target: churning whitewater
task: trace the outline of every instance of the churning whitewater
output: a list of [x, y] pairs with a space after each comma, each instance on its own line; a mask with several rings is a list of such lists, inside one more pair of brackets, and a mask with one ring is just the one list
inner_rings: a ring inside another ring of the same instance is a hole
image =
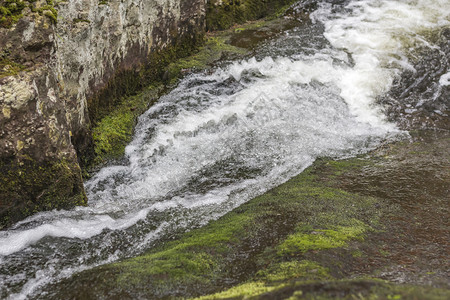
[[[133, 142], [127, 146], [124, 162], [104, 168], [85, 184], [90, 205], [69, 210], [39, 213], [0, 233], [0, 298], [20, 298], [33, 297], [46, 285], [86, 269], [141, 253], [152, 246], [161, 237], [203, 225], [304, 170], [319, 157], [346, 157], [366, 152], [386, 140], [398, 137], [401, 133], [395, 125], [387, 122], [380, 106], [376, 104], [376, 99], [389, 91], [395, 79], [405, 70], [413, 70], [408, 57], [413, 47], [427, 45], [426, 33], [449, 25], [449, 1], [350, 1], [345, 7], [324, 3], [311, 15], [312, 22], [306, 28], [296, 28], [261, 46], [254, 57], [235, 62], [208, 72], [189, 75], [171, 92], [163, 97], [140, 117]], [[448, 85], [447, 73], [439, 82], [443, 85]]]

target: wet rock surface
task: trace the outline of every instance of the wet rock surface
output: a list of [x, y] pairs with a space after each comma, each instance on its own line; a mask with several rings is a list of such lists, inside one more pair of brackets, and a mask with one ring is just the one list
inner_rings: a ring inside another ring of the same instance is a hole
[[450, 29], [445, 27], [437, 32], [430, 32], [428, 37], [427, 46], [417, 47], [412, 47], [408, 54], [412, 69], [405, 72], [398, 78], [390, 92], [379, 101], [386, 106], [387, 114], [389, 118], [399, 124], [399, 126], [407, 130], [416, 129], [434, 129], [449, 130], [450, 126], [449, 118], [450, 110], [449, 106], [450, 92], [450, 86], [441, 84], [447, 80], [450, 64]]
[[343, 189], [365, 195], [369, 195], [388, 200], [398, 208], [395, 213], [387, 214], [383, 221], [386, 225], [384, 232], [375, 234], [370, 240], [378, 247], [367, 247], [368, 255], [364, 259], [367, 270], [376, 269], [375, 273], [377, 277], [398, 283], [405, 283], [424, 284], [441, 287], [449, 288], [448, 273], [450, 266], [448, 258], [450, 247], [448, 240], [449, 234], [450, 165], [450, 156], [448, 150], [450, 146], [450, 136], [448, 132], [432, 131], [411, 132], [411, 137], [409, 141], [387, 146], [379, 149], [372, 154], [371, 160], [375, 164], [344, 174], [340, 185]]

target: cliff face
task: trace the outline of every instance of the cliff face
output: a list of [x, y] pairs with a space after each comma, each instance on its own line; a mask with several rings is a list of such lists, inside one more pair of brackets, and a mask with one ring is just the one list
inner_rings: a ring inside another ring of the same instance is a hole
[[164, 51], [180, 55], [177, 51], [193, 49], [204, 34], [205, 0], [128, 0], [122, 1], [74, 0], [55, 4], [51, 1], [0, 1], [0, 75], [0, 228], [37, 211], [83, 205], [86, 201], [77, 154], [87, 156], [91, 148], [90, 126], [100, 112], [114, 106], [115, 98], [125, 94], [124, 88], [136, 88], [146, 84], [161, 74], [154, 68], [159, 66], [161, 55]]

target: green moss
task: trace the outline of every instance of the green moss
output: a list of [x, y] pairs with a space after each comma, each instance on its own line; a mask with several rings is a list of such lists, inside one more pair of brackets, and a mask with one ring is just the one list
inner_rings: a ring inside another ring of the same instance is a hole
[[39, 162], [27, 156], [23, 156], [16, 159], [8, 158], [2, 158], [0, 161], [0, 199], [4, 199], [3, 205], [7, 209], [0, 211], [0, 228], [7, 226], [32, 214], [41, 211], [68, 208], [78, 205], [86, 205], [86, 198], [83, 187], [80, 170], [76, 162], [70, 162], [63, 159], [56, 162]]
[[[199, 280], [206, 284], [214, 281], [216, 277], [225, 275], [226, 269], [224, 262], [245, 247], [246, 242], [255, 238], [254, 233], [274, 230], [279, 214], [297, 216], [284, 228], [278, 228], [277, 233], [281, 240], [274, 250], [283, 255], [299, 255], [309, 250], [323, 250], [344, 246], [352, 239], [359, 239], [370, 226], [368, 218], [364, 221], [358, 219], [360, 210], [372, 211], [369, 218], [378, 218], [372, 208], [375, 199], [360, 197], [330, 188], [320, 188], [310, 181], [310, 175], [306, 173], [297, 177], [266, 194], [259, 197], [203, 228], [190, 232], [177, 241], [169, 243], [149, 254], [112, 265], [112, 268], [122, 270], [117, 280], [123, 285], [133, 284], [133, 288], [155, 282], [160, 278], [168, 290], [168, 282], [191, 282]], [[275, 260], [270, 263], [269, 271], [265, 273], [258, 273], [257, 278], [270, 282], [291, 276], [306, 276], [308, 270], [315, 270], [314, 275], [321, 278], [326, 277], [326, 269], [313, 262], [305, 261], [297, 261], [279, 262]], [[207, 269], [198, 268], [201, 263], [195, 261], [195, 257], [209, 257]], [[255, 257], [272, 246], [273, 241], [265, 241], [260, 249], [253, 253]], [[193, 269], [198, 271], [191, 271], [192, 266], [198, 266]], [[320, 229], [313, 230], [317, 225]], [[276, 258], [268, 256], [269, 260]]]
[[4, 27], [8, 28], [10, 27], [19, 20], [22, 16], [22, 10], [25, 8], [26, 4], [24, 1], [14, 0], [3, 0], [0, 4], [0, 27]]
[[39, 14], [47, 16], [55, 25], [57, 22], [58, 13], [54, 6], [55, 5], [53, 1], [54, 0], [46, 0], [47, 4], [48, 5], [45, 5], [36, 10]]
[[194, 70], [205, 69], [209, 65], [218, 60], [226, 53], [239, 54], [245, 54], [246, 50], [227, 44], [227, 35], [214, 35], [216, 36], [211, 36], [206, 40], [205, 45], [199, 48], [197, 52], [190, 56], [185, 58], [180, 59], [168, 65], [169, 77], [176, 80], [183, 70]]
[[450, 297], [450, 290], [429, 287], [399, 284], [399, 285], [376, 279], [355, 279], [353, 280], [313, 281], [306, 282], [294, 281], [284, 283], [272, 284], [259, 281], [246, 283], [215, 294], [208, 295], [197, 298], [194, 300], [233, 299], [275, 299], [304, 300], [318, 300], [345, 299], [352, 300], [356, 299], [367, 300], [407, 299], [412, 300], [422, 299], [437, 300], [444, 300]]
[[53, 23], [56, 23], [58, 14], [55, 8], [55, 4], [53, 0], [47, 0], [46, 2], [47, 4], [41, 7], [36, 8], [34, 4], [36, 0], [23, 1], [17, 0], [4, 0], [0, 2], [0, 27], [9, 28], [14, 24], [18, 22], [23, 16], [22, 11], [23, 13], [24, 8], [29, 7], [32, 12], [37, 12], [38, 14], [47, 16]]
[[358, 258], [363, 257], [363, 253], [359, 250], [356, 250], [352, 251], [351, 255], [356, 258]]
[[119, 263], [111, 265], [112, 268], [116, 268], [121, 270], [121, 274], [117, 279], [118, 284], [124, 287], [131, 285], [144, 285], [142, 284], [162, 285], [168, 288], [173, 288], [183, 282], [183, 283], [204, 282], [212, 281], [215, 277], [215, 273], [218, 272], [223, 265], [223, 255], [230, 251], [233, 243], [237, 242], [244, 229], [245, 225], [251, 222], [251, 217], [247, 215], [231, 216], [224, 218], [219, 222], [214, 222], [205, 228], [199, 229], [184, 235], [182, 239], [168, 243], [161, 247], [145, 255]]
[[197, 282], [203, 282], [208, 279], [203, 274], [208, 274], [215, 270], [217, 265], [216, 261], [212, 256], [205, 253], [187, 252], [182, 246], [150, 255], [144, 256], [117, 266], [124, 272], [122, 276], [119, 276], [118, 281], [119, 286], [126, 287], [141, 285], [144, 281], [158, 288], [165, 286], [172, 289], [182, 282], [185, 283], [194, 284]]
[[[315, 171], [328, 161], [321, 161], [318, 166], [313, 167], [282, 185], [252, 200], [204, 227], [184, 234], [179, 239], [162, 244], [146, 254], [117, 263], [91, 270], [70, 281], [70, 290], [78, 280], [91, 292], [90, 285], [96, 286], [94, 293], [106, 290], [113, 294], [123, 291], [134, 291], [130, 297], [160, 298], [170, 296], [197, 296], [201, 294], [212, 294], [227, 281], [236, 282], [235, 274], [241, 274], [238, 282], [248, 282], [230, 292], [234, 294], [251, 287], [262, 292], [266, 292], [275, 286], [279, 289], [279, 281], [294, 280], [315, 280], [332, 278], [327, 266], [304, 255], [308, 250], [327, 251], [336, 247], [343, 247], [352, 239], [361, 239], [364, 233], [376, 224], [381, 212], [376, 205], [377, 199], [347, 193], [338, 189], [325, 186], [316, 179]], [[92, 280], [86, 278], [101, 278], [101, 282]]]
[[278, 255], [294, 255], [312, 250], [321, 250], [342, 247], [346, 246], [348, 241], [361, 238], [367, 229], [369, 227], [357, 219], [353, 219], [354, 226], [335, 226], [334, 229], [312, 229], [307, 225], [303, 225], [298, 228], [296, 233], [289, 235], [285, 241], [278, 247]]
[[268, 285], [263, 282], [251, 282], [243, 284], [234, 287], [229, 289], [225, 291], [210, 295], [195, 298], [195, 300], [218, 299], [241, 299], [249, 297], [256, 297], [280, 288], [284, 287], [284, 284], [274, 285]]
[[396, 207], [376, 198], [345, 191], [337, 188], [345, 183], [350, 175], [359, 176], [361, 170], [374, 167], [380, 157], [371, 160], [358, 158], [335, 162], [323, 158], [296, 177], [235, 209], [218, 220], [210, 222], [207, 226], [176, 236], [177, 240], [162, 242], [155, 248], [141, 256], [88, 271], [55, 286], [53, 290], [63, 289], [64, 292], [55, 294], [67, 296], [82, 290], [84, 294], [72, 298], [82, 299], [103, 297], [161, 299], [180, 297], [186, 298], [204, 295], [200, 299], [395, 299], [449, 299], [449, 291], [426, 287], [393, 284], [384, 281], [364, 278], [339, 280], [361, 275], [361, 264], [366, 269], [365, 259], [380, 259], [379, 254], [383, 254], [377, 239], [380, 232], [375, 231], [383, 228], [378, 221], [388, 213], [399, 213]]
[[88, 168], [112, 158], [117, 158], [123, 155], [126, 144], [130, 141], [137, 118], [142, 113], [155, 101], [163, 86], [169, 83], [171, 79], [168, 75], [167, 66], [178, 58], [187, 57], [198, 45], [203, 43], [203, 32], [198, 32], [193, 39], [182, 39], [177, 41], [172, 45], [160, 51], [155, 51], [151, 53], [147, 64], [128, 70], [121, 70], [109, 81], [107, 85], [93, 97], [87, 100], [90, 120], [93, 124], [94, 157], [82, 157], [82, 168]]
[[112, 159], [117, 158], [123, 155], [125, 147], [131, 140], [134, 126], [137, 121], [138, 116], [142, 114], [148, 107], [152, 103], [157, 99], [161, 86], [156, 86], [154, 87], [149, 87], [138, 95], [126, 98], [123, 99], [121, 104], [111, 113], [100, 120], [93, 130], [93, 138], [95, 146], [94, 150], [96, 155], [94, 163], [99, 164], [108, 159]]
[[[408, 299], [412, 300], [421, 299], [432, 299], [441, 300], [448, 299], [450, 295], [450, 291], [431, 287], [400, 284], [394, 284], [386, 281], [374, 279], [356, 279], [352, 280], [337, 280], [331, 281], [302, 283], [300, 282], [287, 284], [283, 287], [271, 290], [264, 295], [265, 299], [278, 299], [280, 298], [294, 300], [300, 299], [304, 300], [333, 299], [346, 299], [351, 300], [356, 299], [371, 300], [400, 299]], [[251, 299], [258, 299], [257, 296]]]
[[316, 262], [308, 260], [292, 260], [294, 261], [280, 262], [282, 263], [275, 264], [266, 269], [256, 272], [256, 278], [265, 282], [271, 282], [269, 283], [277, 282], [286, 281], [294, 279], [311, 280], [321, 280], [333, 278], [329, 274], [329, 270], [323, 267]]
[[207, 30], [213, 31], [216, 30], [223, 30], [231, 27], [235, 24], [240, 24], [250, 20], [256, 20], [268, 16], [277, 15], [281, 16], [282, 12], [286, 10], [288, 6], [297, 1], [291, 0], [270, 0], [266, 1], [262, 0], [212, 0], [207, 3], [206, 22]]
[[55, 25], [57, 22], [57, 13], [55, 9], [45, 9], [47, 10], [43, 10], [43, 12], [42, 12], [44, 16], [47, 16]]
[[17, 75], [20, 72], [26, 69], [26, 67], [22, 65], [10, 60], [8, 57], [4, 56], [0, 56], [0, 77], [11, 76]]

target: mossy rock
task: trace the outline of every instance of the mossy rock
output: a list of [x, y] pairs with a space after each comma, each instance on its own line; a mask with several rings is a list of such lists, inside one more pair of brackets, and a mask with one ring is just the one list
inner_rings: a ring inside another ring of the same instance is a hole
[[86, 205], [87, 201], [83, 186], [80, 169], [77, 163], [64, 159], [52, 162], [39, 162], [27, 156], [23, 156], [18, 158], [2, 158], [0, 161], [0, 198], [1, 202], [0, 219], [0, 229], [35, 213], [41, 211], [47, 211], [57, 209], [66, 209], [71, 208], [77, 205]]
[[47, 4], [40, 7], [36, 9], [35, 4], [36, 0], [20, 1], [22, 0], [0, 0], [0, 27], [6, 28], [10, 28], [22, 18], [24, 17], [23, 12], [26, 7], [30, 8], [31, 12], [46, 16], [55, 24], [57, 23], [58, 12], [55, 7], [55, 4], [53, 0], [46, 0]]
[[[367, 187], [363, 190], [354, 185], [373, 174], [377, 176], [386, 171], [388, 175], [396, 169], [405, 176], [416, 174], [407, 160], [419, 155], [424, 164], [429, 159], [447, 160], [446, 156], [435, 156], [447, 147], [448, 141], [444, 133], [444, 139], [416, 143], [406, 142], [384, 145], [369, 155], [343, 160], [320, 159], [298, 176], [235, 209], [204, 227], [167, 239], [160, 240], [157, 246], [142, 255], [80, 273], [64, 281], [48, 287], [48, 298], [119, 298], [124, 299], [147, 298], [156, 299], [200, 297], [200, 299], [423, 299], [448, 299], [450, 290], [424, 286], [397, 284], [373, 278], [379, 271], [367, 267], [371, 261], [382, 261], [378, 266], [390, 266], [391, 249], [384, 244], [386, 237], [391, 238], [399, 218], [412, 217], [395, 204], [379, 197], [380, 193]], [[405, 223], [398, 229], [402, 232], [410, 230], [404, 226], [415, 227], [415, 224]], [[439, 181], [448, 177], [438, 168]], [[410, 183], [409, 188], [416, 194], [416, 186]], [[391, 225], [389, 220], [397, 221]]]
[[418, 300], [422, 299], [437, 300], [444, 300], [450, 298], [450, 291], [431, 287], [400, 284], [394, 284], [386, 281], [374, 279], [355, 279], [350, 280], [315, 281], [307, 282], [296, 281], [271, 284], [260, 282], [247, 283], [216, 294], [196, 298], [196, 300], [231, 299], [252, 299], [267, 300], [278, 299], [301, 300], [319, 300], [344, 299], [348, 300], [361, 299], [386, 300]]
[[222, 30], [230, 28], [235, 24], [240, 24], [251, 20], [255, 20], [269, 16], [280, 16], [284, 10], [286, 10], [289, 6], [298, 1], [292, 0], [217, 0], [208, 1], [206, 16], [206, 27], [208, 31]]

